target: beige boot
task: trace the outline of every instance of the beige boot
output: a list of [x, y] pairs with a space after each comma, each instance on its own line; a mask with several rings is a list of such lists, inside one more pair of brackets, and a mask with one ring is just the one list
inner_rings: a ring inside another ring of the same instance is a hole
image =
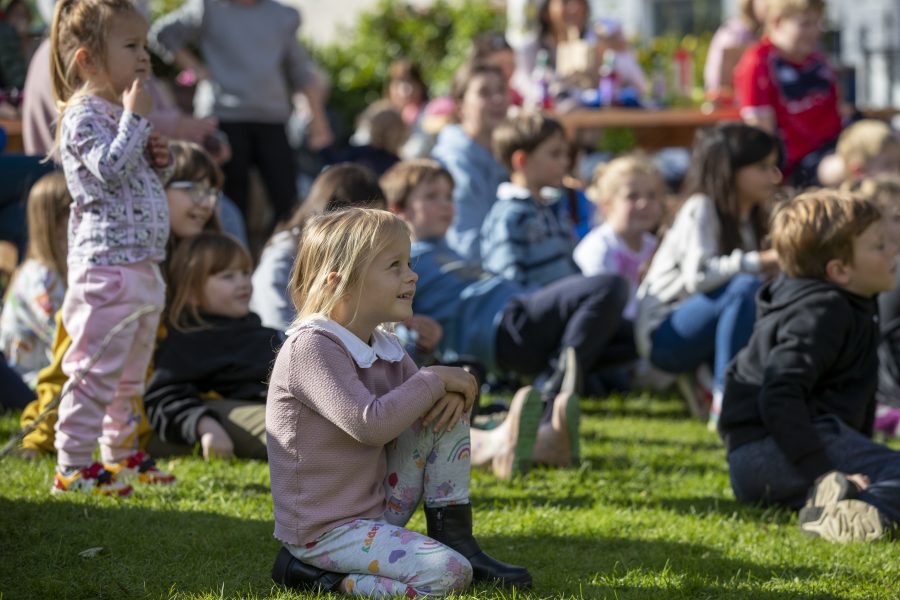
[[507, 480], [518, 474], [524, 474], [531, 466], [533, 461], [532, 457], [537, 432], [543, 410], [543, 403], [538, 392], [529, 386], [519, 389], [513, 399], [507, 417], [501, 425], [485, 434], [496, 437], [497, 446], [491, 462], [494, 474], [500, 479]]
[[580, 439], [579, 435], [580, 421], [580, 408], [578, 396], [568, 393], [559, 393], [554, 401], [551, 420], [541, 424], [538, 430], [533, 455], [534, 463], [564, 468], [580, 463]]

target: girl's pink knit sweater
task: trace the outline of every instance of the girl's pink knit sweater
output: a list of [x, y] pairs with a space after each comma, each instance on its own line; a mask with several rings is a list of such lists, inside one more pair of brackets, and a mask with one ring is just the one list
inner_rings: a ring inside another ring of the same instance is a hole
[[269, 387], [266, 414], [268, 455], [275, 521], [275, 538], [296, 546], [309, 543], [335, 527], [359, 518], [377, 518], [383, 514], [385, 506], [386, 453], [384, 446], [421, 417], [446, 391], [437, 374], [419, 370], [392, 335], [377, 330], [371, 347], [346, 337], [349, 332], [333, 322], [322, 319], [303, 324], [283, 345], [275, 362]]

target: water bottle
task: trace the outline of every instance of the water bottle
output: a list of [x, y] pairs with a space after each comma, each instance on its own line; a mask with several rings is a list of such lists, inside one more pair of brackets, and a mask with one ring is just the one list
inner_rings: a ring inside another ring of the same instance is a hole
[[601, 107], [612, 107], [616, 102], [616, 96], [617, 78], [615, 68], [616, 52], [611, 49], [606, 49], [603, 54], [603, 59], [599, 71], [598, 95]]
[[542, 49], [537, 52], [535, 69], [532, 74], [533, 88], [531, 103], [533, 108], [539, 111], [548, 111], [553, 109], [553, 97], [551, 88], [552, 78], [552, 74], [549, 64], [549, 55], [546, 49]]

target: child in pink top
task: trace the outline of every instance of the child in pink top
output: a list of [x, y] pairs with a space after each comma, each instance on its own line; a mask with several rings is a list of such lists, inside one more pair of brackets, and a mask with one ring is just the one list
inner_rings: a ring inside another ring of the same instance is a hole
[[[272, 578], [288, 586], [315, 586], [360, 596], [443, 595], [464, 590], [472, 580], [497, 580], [507, 585], [529, 586], [532, 579], [526, 569], [498, 562], [481, 551], [472, 534], [472, 511], [468, 493], [470, 462], [468, 413], [476, 394], [474, 378], [461, 368], [436, 366], [418, 369], [395, 337], [381, 325], [410, 319], [417, 276], [411, 269], [409, 229], [399, 218], [380, 210], [355, 208], [315, 217], [307, 224], [290, 282], [291, 296], [299, 314], [276, 360], [271, 377], [266, 412], [267, 441], [275, 519], [275, 535], [284, 545], [276, 560]], [[424, 496], [428, 536], [404, 528]]]

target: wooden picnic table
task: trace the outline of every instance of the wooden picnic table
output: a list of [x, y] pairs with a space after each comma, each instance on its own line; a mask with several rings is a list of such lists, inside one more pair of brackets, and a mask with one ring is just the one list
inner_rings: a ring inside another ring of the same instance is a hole
[[15, 119], [0, 119], [0, 126], [5, 130], [7, 137], [7, 143], [4, 152], [9, 153], [20, 153], [24, 152], [24, 147], [22, 133], [22, 121]]
[[[633, 131], [637, 147], [652, 150], [675, 146], [692, 147], [696, 130], [723, 121], [737, 121], [741, 119], [738, 107], [727, 107], [705, 111], [698, 108], [676, 108], [656, 110], [615, 108], [609, 109], [579, 109], [555, 115], [565, 129], [570, 140], [577, 140], [581, 131], [594, 129], [617, 128], [627, 128]], [[868, 118], [888, 120], [900, 114], [900, 109], [891, 108], [863, 109], [863, 114]]]
[[735, 108], [719, 108], [708, 112], [697, 108], [676, 108], [656, 110], [642, 109], [610, 108], [612, 109], [579, 109], [556, 115], [571, 140], [578, 139], [579, 132], [584, 130], [614, 128], [627, 128], [633, 130], [637, 147], [654, 150], [666, 147], [679, 146], [691, 147], [696, 130], [723, 121], [735, 121], [740, 119], [739, 110]]

